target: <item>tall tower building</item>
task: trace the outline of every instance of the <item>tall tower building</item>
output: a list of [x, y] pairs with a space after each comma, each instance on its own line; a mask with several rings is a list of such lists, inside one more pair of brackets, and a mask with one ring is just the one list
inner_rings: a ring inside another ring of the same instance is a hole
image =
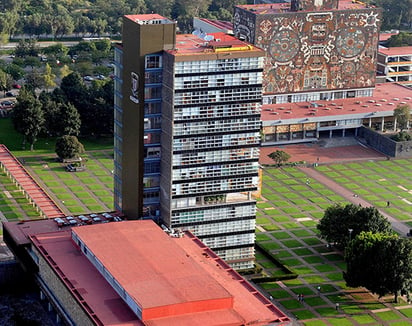
[[331, 100], [354, 97], [371, 96], [375, 83], [378, 41], [381, 18], [381, 9], [367, 5], [359, 1], [340, 0], [292, 0], [292, 2], [255, 5], [243, 5], [235, 7], [234, 18], [234, 32], [236, 36], [260, 47], [266, 51], [264, 87], [264, 104], [288, 103], [322, 100]]
[[254, 258], [256, 203], [251, 194], [257, 190], [259, 179], [260, 113], [262, 97], [262, 79], [264, 51], [228, 35], [217, 33], [200, 37], [192, 34], [175, 36], [174, 23], [157, 15], [135, 15], [124, 17], [123, 44], [116, 49], [116, 89], [115, 200], [116, 208], [133, 218], [152, 218], [169, 227], [190, 230], [233, 267], [239, 269], [252, 267]]

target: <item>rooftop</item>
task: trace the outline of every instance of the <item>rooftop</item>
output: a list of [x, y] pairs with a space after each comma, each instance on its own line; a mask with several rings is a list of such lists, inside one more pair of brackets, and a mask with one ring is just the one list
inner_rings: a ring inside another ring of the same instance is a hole
[[258, 53], [262, 56], [264, 55], [264, 51], [244, 41], [239, 40], [233, 36], [221, 32], [215, 33], [207, 34], [206, 38], [191, 34], [176, 34], [176, 49], [165, 51], [175, 56], [192, 55], [201, 55], [219, 53], [232, 53], [241, 51], [242, 52], [254, 52]]
[[[152, 221], [142, 220], [72, 227], [73, 234], [79, 236], [88, 249], [139, 305], [147, 309], [147, 315], [143, 314], [144, 324], [153, 326], [170, 325], [243, 325], [252, 322], [256, 325], [265, 325], [275, 321], [285, 326], [291, 320], [232, 269], [198, 239], [188, 232], [182, 237], [170, 237]], [[37, 234], [31, 237], [32, 241], [66, 285], [86, 308], [90, 315], [106, 325], [139, 325], [139, 321], [120, 297], [81, 252], [71, 239], [70, 229], [53, 232]]]
[[[268, 14], [284, 13], [289, 12], [293, 13], [297, 13], [295, 10], [295, 12], [290, 9], [291, 5], [290, 2], [284, 2], [282, 3], [265, 4], [249, 5], [241, 5], [235, 6], [252, 12], [258, 15]], [[364, 9], [374, 7], [360, 1], [354, 0], [356, 1], [348, 0], [339, 0], [338, 9], [333, 10], [343, 10]], [[326, 10], [331, 12], [331, 9]], [[305, 12], [304, 10], [298, 12]]]
[[174, 22], [165, 17], [158, 14], [152, 13], [154, 14], [147, 14], [127, 15], [123, 16], [139, 24], [146, 24], [150, 22], [156, 21], [160, 21], [163, 23], [172, 23]]
[[382, 46], [378, 48], [379, 53], [389, 56], [406, 55], [412, 56], [412, 46], [396, 47], [387, 47], [389, 48], [383, 47]]
[[382, 84], [377, 84], [372, 97], [364, 97], [330, 100], [322, 100], [310, 102], [289, 103], [275, 104], [268, 104], [263, 106], [261, 115], [262, 121], [284, 120], [297, 119], [304, 119], [308, 121], [312, 118], [326, 118], [323, 120], [328, 120], [333, 116], [338, 116], [376, 114], [380, 112], [389, 112], [391, 116], [393, 110], [400, 104], [409, 104], [412, 108], [412, 89], [407, 87], [392, 83], [386, 83]]

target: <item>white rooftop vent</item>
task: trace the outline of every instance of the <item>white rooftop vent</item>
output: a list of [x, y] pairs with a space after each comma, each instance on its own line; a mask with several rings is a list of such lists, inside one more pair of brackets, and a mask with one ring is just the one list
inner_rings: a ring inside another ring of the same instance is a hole
[[214, 40], [214, 36], [212, 35], [206, 35], [204, 38], [205, 41], [210, 41]]

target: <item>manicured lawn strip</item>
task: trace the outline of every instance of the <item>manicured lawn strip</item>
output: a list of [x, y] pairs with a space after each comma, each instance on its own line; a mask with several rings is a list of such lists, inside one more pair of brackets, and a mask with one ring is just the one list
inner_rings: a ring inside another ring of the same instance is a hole
[[360, 315], [354, 315], [350, 317], [355, 320], [358, 323], [364, 325], [362, 324], [367, 324], [372, 323], [377, 321], [369, 315], [367, 314], [364, 314]]
[[394, 312], [392, 311], [384, 311], [382, 312], [376, 312], [375, 314], [380, 318], [385, 321], [387, 321], [396, 320], [400, 318], [400, 316]]

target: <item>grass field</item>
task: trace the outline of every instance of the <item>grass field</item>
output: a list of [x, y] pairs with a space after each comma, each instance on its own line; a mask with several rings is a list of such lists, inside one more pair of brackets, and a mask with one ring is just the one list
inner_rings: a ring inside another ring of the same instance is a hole
[[[297, 278], [281, 282], [265, 283], [260, 285], [263, 291], [272, 296], [276, 302], [305, 325], [411, 325], [412, 307], [403, 302], [396, 305], [391, 303], [391, 297], [380, 300], [363, 289], [351, 289], [346, 286], [342, 274], [346, 267], [341, 252], [328, 246], [319, 238], [316, 226], [325, 209], [335, 203], [347, 204], [346, 200], [296, 168], [265, 168], [263, 175], [262, 195], [258, 200], [256, 240], [259, 244], [290, 269], [298, 274]], [[86, 142], [86, 171], [74, 173], [65, 171], [64, 166], [54, 160], [54, 140], [41, 140], [36, 144], [34, 152], [21, 151], [21, 138], [13, 132], [10, 120], [0, 118], [0, 143], [5, 143], [17, 157], [24, 156], [25, 166], [63, 209], [68, 214], [78, 214], [113, 210], [113, 153], [111, 141], [105, 140]], [[370, 162], [321, 165], [318, 170], [382, 210], [412, 227], [411, 205], [412, 181], [410, 169], [412, 159]], [[35, 218], [38, 214], [27, 202], [21, 193], [5, 175], [0, 172], [0, 210], [7, 219]], [[276, 276], [285, 273], [258, 251], [255, 258], [268, 275]], [[304, 303], [297, 300], [297, 294], [304, 294]], [[319, 285], [322, 292], [316, 291]]]

